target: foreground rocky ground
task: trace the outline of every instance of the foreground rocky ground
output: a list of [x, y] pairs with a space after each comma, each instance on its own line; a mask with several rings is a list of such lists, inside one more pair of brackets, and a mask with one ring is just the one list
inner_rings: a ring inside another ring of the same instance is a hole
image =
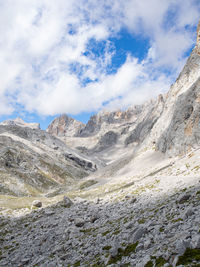
[[116, 266], [144, 266], [148, 267], [155, 266], [200, 266], [200, 178], [184, 178], [187, 182], [181, 183], [181, 178], [173, 178], [179, 184], [178, 188], [171, 189], [171, 193], [159, 190], [163, 186], [161, 181], [154, 177], [154, 183], [143, 186], [139, 185], [133, 192], [134, 186], [119, 191], [108, 198], [101, 199], [97, 198], [93, 201], [75, 198], [72, 203], [67, 199], [45, 208], [40, 208], [22, 216], [9, 216], [2, 212], [0, 219], [0, 266]]

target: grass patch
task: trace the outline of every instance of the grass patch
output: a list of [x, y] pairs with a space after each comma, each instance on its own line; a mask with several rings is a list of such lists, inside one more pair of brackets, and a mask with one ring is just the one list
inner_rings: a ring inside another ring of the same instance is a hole
[[162, 267], [165, 263], [167, 263], [165, 259], [161, 257], [157, 258], [156, 259], [156, 265], [154, 266], [158, 267]]
[[177, 218], [179, 219], [173, 219], [172, 221], [173, 223], [181, 221], [183, 221], [183, 219], [181, 218]]
[[200, 169], [200, 165], [198, 165], [194, 167], [193, 170], [198, 171]]
[[159, 231], [162, 232], [164, 232], [164, 227], [160, 227]]
[[118, 249], [118, 253], [115, 257], [111, 257], [108, 263], [108, 265], [110, 264], [114, 264], [121, 260], [122, 257], [124, 256], [128, 256], [134, 252], [135, 252], [135, 250], [138, 244], [138, 242], [135, 242], [137, 243], [127, 245], [124, 249], [120, 248]]
[[144, 224], [146, 220], [144, 219], [146, 218], [143, 218], [139, 220], [138, 223], [140, 224]]
[[182, 256], [180, 256], [178, 260], [177, 265], [185, 264], [189, 264], [193, 262], [194, 261], [200, 261], [200, 249], [193, 249], [187, 248], [185, 252]]
[[106, 250], [110, 250], [111, 248], [111, 246], [105, 246], [101, 249]]
[[118, 230], [117, 228], [113, 233], [114, 235], [118, 235], [120, 232], [119, 228]]
[[95, 230], [94, 228], [91, 228], [87, 229], [82, 229], [79, 231], [85, 234], [89, 234]]
[[144, 267], [153, 267], [153, 262], [151, 260], [147, 262]]
[[102, 232], [102, 236], [105, 236], [109, 233], [111, 232], [108, 230], [106, 231], [103, 233]]
[[80, 185], [79, 189], [80, 188], [82, 190], [91, 186], [98, 183], [96, 182], [98, 181], [92, 180], [88, 180], [84, 182]]
[[76, 261], [78, 262], [74, 263], [73, 267], [79, 267], [80, 265], [80, 261]]

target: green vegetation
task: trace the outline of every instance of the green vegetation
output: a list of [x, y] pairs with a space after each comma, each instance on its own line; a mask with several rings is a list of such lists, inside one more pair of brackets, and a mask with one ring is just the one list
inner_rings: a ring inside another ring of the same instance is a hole
[[185, 252], [182, 256], [180, 256], [178, 261], [177, 264], [178, 265], [185, 264], [189, 264], [193, 262], [194, 261], [200, 261], [200, 249], [193, 249], [187, 248]]
[[80, 265], [80, 261], [77, 261], [73, 266], [75, 267], [79, 267]]
[[139, 220], [138, 223], [140, 224], [144, 224], [146, 220], [144, 219], [146, 218], [143, 218]]
[[102, 232], [102, 236], [105, 236], [109, 233], [111, 232], [108, 230], [106, 231], [103, 233]]
[[161, 256], [157, 258], [155, 256], [151, 256], [151, 260], [150, 260], [146, 263], [144, 267], [153, 267], [155, 262], [155, 267], [161, 267], [166, 263], [168, 262], [163, 258]]
[[164, 227], [160, 227], [159, 231], [162, 232], [164, 232]]
[[82, 229], [79, 231], [85, 234], [90, 234], [97, 229], [93, 228], [89, 228], [87, 229]]
[[97, 183], [97, 181], [93, 180], [88, 180], [84, 182], [80, 185], [79, 189], [80, 188], [82, 190], [91, 186]]
[[183, 221], [183, 219], [181, 218], [177, 218], [179, 219], [175, 219], [171, 221], [175, 223], [176, 222]]
[[147, 262], [144, 267], [153, 267], [153, 262], [151, 260]]
[[106, 250], [110, 250], [111, 248], [111, 246], [105, 246], [101, 249]]
[[157, 258], [156, 259], [156, 265], [154, 266], [158, 267], [162, 267], [165, 263], [167, 263], [165, 259], [161, 257]]
[[200, 165], [198, 165], [194, 167], [193, 170], [198, 171], [200, 169]]
[[114, 235], [118, 235], [120, 232], [119, 228], [118, 230], [117, 228], [113, 233]]
[[118, 253], [115, 257], [111, 257], [108, 263], [108, 265], [110, 264], [114, 264], [121, 260], [122, 257], [124, 256], [128, 256], [134, 252], [135, 252], [135, 250], [138, 244], [138, 242], [135, 242], [137, 243], [127, 245], [124, 249], [120, 248], [118, 249]]

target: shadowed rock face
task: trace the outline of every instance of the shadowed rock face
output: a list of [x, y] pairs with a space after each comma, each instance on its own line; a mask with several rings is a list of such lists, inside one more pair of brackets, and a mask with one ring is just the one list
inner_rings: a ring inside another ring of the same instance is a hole
[[92, 116], [86, 125], [86, 126], [81, 129], [77, 136], [84, 137], [92, 136], [98, 133], [101, 129], [103, 124], [122, 124], [129, 121], [132, 117], [137, 115], [141, 113], [142, 111], [142, 106], [139, 106], [139, 105], [124, 111], [102, 112], [99, 113], [99, 114]]
[[86, 176], [97, 169], [96, 163], [69, 148], [60, 140], [46, 132], [38, 129], [34, 129], [26, 127], [22, 127], [15, 125], [0, 125], [0, 194], [6, 194], [18, 196], [37, 195], [57, 191], [61, 192], [66, 189], [80, 179]]
[[105, 135], [104, 134], [101, 138], [98, 143], [93, 150], [93, 152], [100, 152], [115, 145], [117, 142], [118, 138], [118, 134], [112, 131], [107, 132]]
[[151, 103], [153, 104], [151, 105], [146, 106], [146, 110], [145, 114], [140, 121], [135, 127], [131, 133], [125, 140], [125, 145], [128, 145], [132, 143], [136, 143], [140, 145], [148, 136], [155, 123], [156, 123], [161, 114], [162, 114], [164, 106], [164, 100], [162, 95], [159, 95], [158, 100]]
[[[159, 119], [155, 128], [160, 133], [156, 136], [156, 140], [157, 148], [161, 151], [172, 155], [187, 152], [192, 148], [199, 146], [200, 142], [200, 73], [200, 22], [197, 28], [197, 41], [196, 45], [186, 63], [178, 78], [175, 83], [171, 88], [169, 92], [163, 114]], [[159, 127], [164, 130], [159, 131]]]
[[[113, 160], [113, 156], [118, 158], [118, 148], [123, 149], [130, 145], [130, 150], [132, 150], [143, 142], [148, 135], [153, 126], [162, 112], [165, 100], [163, 96], [159, 95], [157, 99], [148, 101], [145, 104], [132, 107], [125, 111], [117, 111], [109, 112], [103, 111], [91, 117], [87, 124], [81, 128], [71, 131], [71, 127], [72, 125], [67, 128], [66, 124], [62, 125], [63, 121], [58, 118], [60, 125], [60, 129], [65, 128], [66, 132], [64, 137], [61, 131], [57, 132], [58, 127], [54, 129], [57, 130], [52, 133], [68, 144], [70, 147], [78, 149], [81, 153], [92, 156], [92, 155], [106, 163]], [[53, 121], [48, 128], [48, 132], [53, 132], [49, 130], [56, 125]]]
[[157, 145], [159, 150], [165, 153], [165, 152], [169, 151], [176, 154], [176, 153], [187, 152], [191, 147], [195, 147], [200, 144], [200, 79], [198, 79], [189, 90], [185, 93], [179, 96], [175, 104], [174, 109], [173, 116], [171, 122], [169, 126], [162, 135], [159, 139]]

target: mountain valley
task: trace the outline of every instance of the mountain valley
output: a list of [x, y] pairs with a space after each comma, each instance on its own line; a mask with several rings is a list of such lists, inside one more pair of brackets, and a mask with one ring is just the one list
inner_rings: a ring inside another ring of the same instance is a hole
[[56, 118], [44, 132], [37, 123], [25, 123], [21, 118], [0, 122], [0, 266], [42, 266], [46, 267], [63, 266], [132, 266], [141, 267], [200, 266], [200, 49], [200, 26], [197, 28], [197, 42], [181, 73], [167, 94], [161, 95], [140, 105], [133, 106], [126, 110], [110, 111], [102, 111], [91, 117], [86, 125], [64, 114]]

